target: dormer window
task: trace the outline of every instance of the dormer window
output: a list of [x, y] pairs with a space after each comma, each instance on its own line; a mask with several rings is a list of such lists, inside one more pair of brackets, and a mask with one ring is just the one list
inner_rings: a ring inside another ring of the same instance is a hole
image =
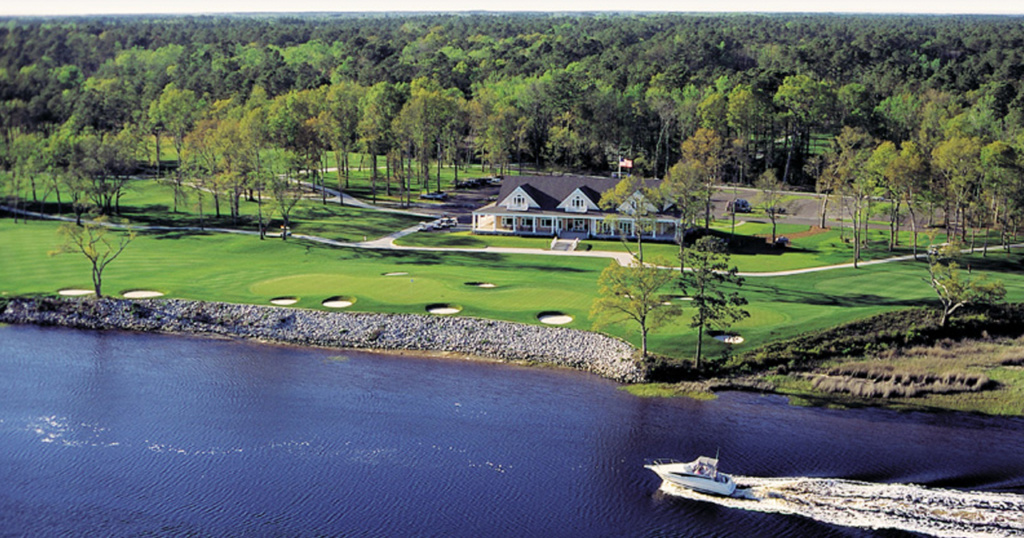
[[585, 201], [582, 196], [574, 196], [570, 201], [569, 207], [567, 208], [569, 212], [581, 213], [585, 213], [587, 210], [587, 205]]
[[516, 210], [523, 211], [528, 210], [528, 205], [526, 199], [526, 197], [521, 194], [517, 193], [512, 198], [508, 207], [511, 210]]
[[593, 202], [581, 189], [577, 188], [567, 196], [564, 197], [557, 207], [560, 210], [571, 213], [586, 213], [592, 210], [597, 212], [598, 208]]

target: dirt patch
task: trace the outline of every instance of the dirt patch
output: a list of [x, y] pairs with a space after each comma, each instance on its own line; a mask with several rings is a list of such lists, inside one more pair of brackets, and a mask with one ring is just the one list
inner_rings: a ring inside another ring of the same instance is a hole
[[786, 234], [787, 237], [791, 239], [797, 239], [807, 237], [824, 233], [830, 231], [830, 228], [823, 228], [819, 226], [811, 226], [811, 228], [807, 231], [789, 234]]
[[[791, 240], [793, 240], [816, 235], [828, 232], [831, 228], [823, 228], [819, 226], [811, 226], [809, 230], [795, 233], [777, 234], [780, 237], [784, 236]], [[756, 237], [761, 237], [770, 240], [771, 236], [770, 234], [757, 234]]]

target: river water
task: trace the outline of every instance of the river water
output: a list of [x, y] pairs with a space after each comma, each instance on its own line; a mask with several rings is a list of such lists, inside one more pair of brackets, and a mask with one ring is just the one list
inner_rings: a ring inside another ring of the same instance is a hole
[[[909, 530], [939, 535], [1024, 535], [1024, 420], [966, 415], [795, 408], [779, 397], [730, 392], [713, 401], [635, 398], [607, 381], [586, 374], [476, 362], [276, 346], [173, 336], [9, 326], [0, 328], [0, 535], [205, 536], [906, 536]], [[647, 458], [712, 456], [720, 449], [722, 471], [736, 475], [746, 499], [710, 499], [665, 487], [643, 464]]]

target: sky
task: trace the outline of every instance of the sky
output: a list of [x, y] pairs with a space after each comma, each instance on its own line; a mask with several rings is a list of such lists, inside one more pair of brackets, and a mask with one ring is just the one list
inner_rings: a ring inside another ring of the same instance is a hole
[[706, 12], [836, 12], [861, 13], [1007, 14], [1024, 14], [1024, 0], [706, 0], [402, 0], [173, 0], [167, 2], [115, 0], [6, 0], [0, 3], [0, 16], [120, 14], [150, 14], [169, 13], [184, 14], [276, 12], [406, 12], [501, 11], [625, 11]]

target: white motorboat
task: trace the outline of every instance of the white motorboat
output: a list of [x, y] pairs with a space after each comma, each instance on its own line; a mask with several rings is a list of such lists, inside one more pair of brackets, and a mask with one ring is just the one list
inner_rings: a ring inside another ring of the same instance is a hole
[[644, 466], [660, 476], [664, 481], [677, 486], [701, 492], [725, 496], [731, 496], [736, 488], [736, 484], [729, 475], [717, 471], [718, 459], [702, 456], [691, 462], [681, 462], [673, 460], [656, 460], [652, 463]]

